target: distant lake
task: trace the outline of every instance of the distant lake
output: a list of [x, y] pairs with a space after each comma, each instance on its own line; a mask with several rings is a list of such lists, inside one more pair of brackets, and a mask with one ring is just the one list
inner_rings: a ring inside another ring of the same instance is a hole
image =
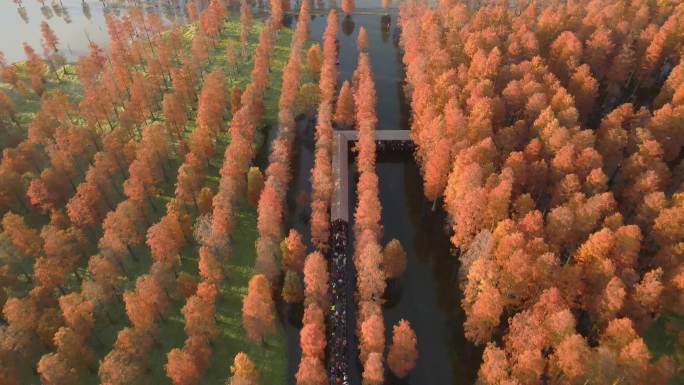
[[38, 52], [42, 52], [41, 43], [40, 25], [42, 21], [46, 21], [54, 31], [60, 41], [59, 48], [69, 61], [88, 52], [89, 39], [99, 45], [103, 46], [107, 44], [108, 40], [105, 21], [105, 14], [124, 15], [128, 7], [138, 4], [143, 6], [146, 11], [160, 13], [166, 21], [176, 19], [185, 20], [184, 6], [187, 0], [145, 0], [136, 2], [123, 0], [54, 0], [47, 0], [43, 3], [38, 0], [23, 0], [21, 7], [17, 6], [12, 0], [0, 0], [0, 23], [3, 33], [0, 38], [0, 49], [5, 55], [8, 61], [12, 62], [25, 59], [22, 46], [23, 41], [29, 43]]
[[[27, 41], [38, 53], [42, 52], [40, 27], [41, 21], [46, 21], [54, 31], [60, 42], [60, 51], [69, 61], [88, 53], [89, 39], [101, 46], [106, 46], [108, 42], [105, 20], [105, 14], [125, 15], [129, 6], [140, 5], [148, 12], [160, 13], [166, 21], [178, 20], [183, 23], [186, 19], [185, 10], [186, 0], [32, 0], [23, 0], [20, 7], [11, 0], [0, 0], [0, 25], [3, 33], [0, 37], [0, 51], [4, 52], [9, 63], [26, 59], [21, 44]], [[356, 0], [357, 9], [366, 8], [379, 9], [382, 0]], [[312, 0], [312, 8], [331, 5], [339, 5], [341, 0]], [[232, 0], [236, 7], [240, 0]], [[398, 1], [393, 0], [393, 6], [397, 7]], [[256, 4], [257, 0], [249, 0], [251, 4]], [[297, 1], [292, 0], [292, 4], [297, 5]], [[268, 4], [268, 0], [262, 1]]]

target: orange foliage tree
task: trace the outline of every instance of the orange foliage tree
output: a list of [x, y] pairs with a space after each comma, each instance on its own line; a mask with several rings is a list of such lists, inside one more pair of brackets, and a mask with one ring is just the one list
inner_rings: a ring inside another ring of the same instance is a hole
[[242, 312], [243, 324], [249, 338], [255, 341], [263, 340], [264, 337], [275, 332], [275, 310], [273, 300], [271, 296], [271, 288], [267, 278], [264, 275], [258, 274], [252, 277], [249, 282], [247, 294], [243, 302]]

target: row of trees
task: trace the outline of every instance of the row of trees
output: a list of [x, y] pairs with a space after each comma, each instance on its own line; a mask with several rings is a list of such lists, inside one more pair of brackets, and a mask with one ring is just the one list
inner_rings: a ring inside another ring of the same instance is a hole
[[[682, 227], [671, 216], [679, 210], [681, 187], [677, 178], [682, 143], [676, 131], [684, 114], [675, 96], [678, 85], [681, 41], [675, 34], [684, 12], [682, 4], [655, 5], [644, 2], [533, 2], [517, 9], [495, 4], [471, 9], [459, 2], [443, 1], [434, 8], [406, 2], [401, 9], [402, 44], [412, 111], [412, 137], [418, 145], [417, 157], [423, 169], [425, 197], [433, 201], [442, 198], [453, 228], [452, 242], [461, 251], [466, 338], [487, 345], [479, 375], [481, 383], [566, 383], [666, 383], [675, 363], [666, 356], [655, 361], [639, 334], [669, 312], [682, 313], [682, 262], [672, 247]], [[500, 344], [493, 342], [495, 335], [503, 335]]]
[[[302, 4], [302, 14], [304, 18], [300, 16], [292, 42], [289, 60], [283, 72], [283, 84], [279, 102], [278, 129], [277, 137], [272, 146], [269, 166], [266, 171], [266, 181], [259, 195], [257, 226], [260, 235], [255, 244], [257, 254], [256, 265], [257, 273], [250, 279], [247, 294], [242, 303], [242, 322], [249, 338], [254, 341], [263, 341], [264, 337], [275, 333], [275, 304], [273, 299], [275, 282], [279, 270], [276, 265], [275, 256], [282, 237], [282, 224], [283, 206], [287, 190], [287, 184], [290, 178], [289, 172], [290, 154], [294, 137], [294, 113], [297, 91], [300, 82], [299, 67], [300, 60], [308, 34], [308, 5]], [[277, 16], [272, 12], [271, 19]]]
[[[174, 90], [165, 94], [160, 103], [150, 109], [151, 118], [155, 118], [153, 111], [161, 109], [165, 119], [164, 126], [155, 124], [166, 133], [169, 144], [172, 136], [177, 138], [177, 157], [185, 156], [185, 162], [178, 168], [175, 197], [166, 205], [166, 212], [159, 221], [147, 230], [146, 243], [149, 248], [153, 262], [148, 273], [137, 278], [134, 290], [125, 292], [123, 296], [126, 313], [133, 326], [120, 331], [114, 346], [101, 363], [99, 372], [102, 383], [138, 383], [144, 379], [149, 366], [149, 352], [160, 343], [156, 339], [160, 322], [165, 321], [170, 302], [179, 297], [190, 297], [181, 311], [186, 320], [185, 328], [188, 335], [186, 345], [192, 353], [192, 360], [183, 361], [185, 350], [174, 349], [169, 354], [169, 361], [166, 367], [167, 374], [174, 383], [187, 384], [198, 381], [211, 353], [208, 340], [216, 334], [213, 305], [217, 292], [216, 286], [210, 282], [202, 282], [198, 286], [190, 276], [177, 274], [180, 261], [178, 257], [179, 251], [190, 236], [190, 213], [188, 209], [188, 196], [197, 200], [187, 179], [188, 175], [201, 182], [204, 178], [203, 169], [186, 172], [195, 154], [210, 155], [224, 116], [223, 75], [215, 71], [205, 77], [199, 102], [195, 92], [195, 82], [202, 78], [203, 62], [207, 58], [197, 54], [194, 59], [184, 59], [180, 68], [175, 68], [170, 62], [163, 76], [167, 85], [169, 80]], [[170, 183], [163, 170], [164, 179], [144, 177], [147, 163], [145, 158], [140, 158], [141, 163], [139, 167], [143, 176], [142, 183], [132, 184], [129, 190], [141, 199], [144, 195], [154, 208], [153, 198], [161, 184]], [[226, 14], [216, 0], [212, 2], [202, 13], [208, 15], [214, 25], [222, 25]], [[188, 107], [197, 108], [196, 124], [186, 143], [184, 135], [188, 116]], [[131, 335], [140, 338], [142, 343], [132, 347], [128, 341]], [[207, 33], [207, 26], [201, 26], [193, 41]], [[152, 51], [161, 51], [165, 45], [150, 44]], [[154, 76], [155, 72], [150, 70], [151, 60], [148, 64], [147, 77]], [[145, 26], [145, 19], [141, 16], [138, 22]], [[205, 136], [209, 143], [201, 142], [200, 136]]]
[[[393, 239], [382, 249], [379, 243], [382, 235], [381, 214], [381, 205], [379, 198], [378, 176], [375, 172], [376, 158], [375, 127], [377, 120], [375, 113], [376, 96], [365, 34], [363, 27], [359, 34], [357, 45], [360, 52], [358, 66], [353, 76], [354, 101], [356, 113], [355, 120], [358, 132], [357, 153], [357, 166], [359, 174], [357, 186], [357, 205], [355, 213], [355, 240], [354, 261], [357, 272], [357, 303], [358, 307], [357, 334], [359, 339], [360, 359], [364, 368], [362, 376], [364, 384], [382, 384], [384, 380], [385, 329], [381, 306], [388, 279], [397, 278], [403, 274], [406, 268], [406, 254], [398, 240]], [[417, 361], [416, 336], [408, 321], [402, 319], [393, 329], [393, 338], [387, 356], [389, 368], [399, 378], [406, 377]], [[338, 112], [345, 110], [342, 89], [338, 103]]]
[[329, 250], [330, 226], [330, 203], [332, 192], [332, 146], [333, 134], [332, 123], [335, 93], [337, 86], [337, 55], [336, 38], [338, 30], [338, 19], [336, 11], [333, 10], [328, 14], [326, 28], [323, 34], [323, 59], [321, 67], [319, 87], [321, 96], [318, 111], [315, 133], [314, 166], [310, 178], [312, 187], [311, 200], [311, 237], [313, 245], [322, 252]]
[[[201, 280], [195, 293], [189, 296], [182, 310], [187, 338], [183, 347], [171, 350], [167, 355], [166, 373], [175, 385], [190, 385], [199, 383], [206, 368], [211, 354], [211, 342], [219, 335], [215, 322], [215, 303], [219, 285], [223, 279], [223, 266], [230, 254], [230, 237], [232, 232], [234, 206], [245, 196], [247, 175], [253, 155], [252, 145], [255, 133], [264, 111], [262, 99], [268, 83], [268, 73], [273, 45], [273, 37], [277, 30], [271, 18], [261, 32], [255, 52], [251, 80], [243, 92], [232, 98], [231, 107], [233, 114], [229, 130], [231, 141], [225, 150], [217, 194], [202, 194], [205, 171], [198, 176], [190, 165], [187, 175], [190, 183], [199, 194], [196, 198], [207, 199], [194, 231], [199, 245], [199, 267]], [[213, 153], [226, 104], [222, 77], [218, 71], [215, 79], [207, 79], [215, 83], [205, 93], [203, 89], [198, 116], [198, 127], [205, 125], [205, 131], [214, 135], [199, 134], [191, 137], [197, 144], [190, 143], [190, 151], [185, 162], [189, 164], [196, 158], [204, 157], [199, 166], [206, 170], [209, 160], [205, 147]], [[248, 292], [260, 294], [267, 293], [266, 312], [257, 314], [258, 318], [252, 318], [256, 323], [251, 323], [243, 317], [249, 338], [254, 338], [254, 329], [267, 334], [274, 331], [274, 311], [269, 286], [263, 287], [263, 282], [253, 278], [249, 283]], [[231, 382], [256, 383], [258, 375], [254, 366], [244, 354], [238, 354], [231, 372], [233, 376]], [[252, 21], [249, 8], [244, 1], [241, 10], [241, 40], [244, 46], [251, 29]], [[213, 10], [211, 5], [199, 14], [200, 26], [210, 24], [211, 18], [203, 15]], [[209, 36], [220, 36], [220, 23], [218, 32], [212, 32], [213, 28], [208, 28]], [[246, 299], [246, 313], [255, 310]], [[193, 48], [198, 47], [198, 43], [193, 42]], [[229, 48], [228, 57], [233, 56]], [[200, 208], [200, 203], [196, 201], [196, 207]], [[202, 109], [204, 101], [207, 109]], [[262, 304], [261, 297], [256, 300]]]
[[[300, 343], [302, 350], [302, 356], [295, 377], [298, 385], [324, 384], [328, 379], [325, 362], [327, 339], [325, 317], [330, 305], [328, 261], [324, 255], [329, 249], [330, 225], [329, 207], [332, 190], [331, 169], [332, 127], [332, 110], [337, 82], [336, 60], [337, 62], [336, 39], [338, 24], [336, 10], [331, 10], [327, 17], [326, 26], [323, 36], [323, 50], [317, 45], [312, 46], [307, 55], [309, 71], [320, 73], [319, 85], [320, 99], [315, 130], [314, 166], [310, 176], [312, 186], [311, 203], [311, 240], [316, 250], [308, 255], [303, 263], [304, 283], [304, 314], [302, 322], [303, 326], [300, 332]], [[293, 268], [301, 266], [296, 253], [298, 248], [297, 235], [291, 231], [285, 243], [288, 258], [282, 260]]]
[[300, 332], [300, 342], [302, 354], [298, 370], [295, 376], [298, 385], [305, 385], [324, 384], [328, 379], [325, 362], [327, 340], [325, 320], [325, 312], [330, 306], [328, 263], [325, 257], [318, 251], [314, 251], [306, 257], [304, 268], [304, 315], [302, 321], [303, 326]]
[[378, 119], [375, 114], [376, 96], [368, 53], [360, 50], [358, 65], [353, 77], [354, 96], [356, 109], [356, 125], [358, 133], [358, 141], [356, 146], [358, 151], [356, 163], [359, 175], [357, 186], [357, 204], [354, 216], [354, 227], [355, 237], [354, 260], [357, 272], [357, 335], [359, 339], [360, 359], [363, 364], [363, 384], [380, 384], [384, 382], [383, 356], [385, 345], [385, 330], [381, 306], [386, 285], [386, 277], [382, 267], [382, 250], [379, 243], [382, 233], [381, 220], [381, 204], [379, 198], [378, 178], [375, 172], [376, 150], [374, 129]]
[[[211, 343], [218, 335], [215, 319], [215, 303], [218, 292], [218, 285], [223, 278], [222, 261], [204, 248], [200, 248], [199, 269], [201, 280], [199, 284], [190, 276], [186, 276], [184, 286], [186, 302], [181, 310], [185, 323], [186, 339], [182, 347], [173, 349], [167, 353], [166, 373], [173, 384], [180, 385], [197, 384], [201, 379], [208, 365], [209, 358], [212, 352]], [[211, 210], [211, 201], [214, 195], [213, 190], [205, 184], [210, 162], [216, 154], [218, 138], [223, 126], [226, 109], [226, 93], [223, 69], [216, 68], [204, 77], [203, 86], [199, 96], [195, 128], [190, 134], [186, 143], [180, 142], [186, 147], [185, 162], [179, 167], [175, 195], [184, 217], [189, 216], [190, 209], [194, 206], [198, 216], [206, 216]], [[219, 7], [210, 5], [200, 13], [201, 18], [200, 27], [193, 40], [192, 47], [197, 49], [200, 36], [212, 36], [217, 39], [223, 24], [222, 14], [227, 14]], [[166, 122], [184, 128], [187, 115], [181, 100], [191, 96], [180, 87], [173, 92], [165, 95], [164, 102], [170, 115], [177, 118]], [[195, 228], [195, 237], [197, 242], [202, 244], [208, 231], [208, 221], [200, 217]], [[215, 30], [214, 35], [208, 32], [200, 32], [207, 29]], [[177, 220], [173, 216], [170, 221]]]
[[[283, 82], [278, 107], [278, 127], [276, 137], [272, 143], [268, 166], [265, 172], [265, 181], [264, 186], [260, 193], [258, 203], [258, 223], [259, 237], [256, 242], [257, 260], [256, 258], [256, 273], [265, 274], [274, 286], [279, 275], [280, 269], [277, 264], [277, 256], [283, 236], [283, 218], [289, 183], [292, 178], [290, 169], [292, 154], [296, 132], [296, 125], [295, 118], [299, 92], [303, 72], [303, 53], [309, 32], [309, 5], [307, 1], [302, 3], [292, 42], [289, 59], [283, 71]], [[299, 271], [292, 269], [293, 273], [301, 272], [301, 265]]]
[[[178, 247], [184, 239], [178, 215], [188, 218], [193, 205], [199, 218], [195, 227], [195, 239], [202, 245], [209, 230], [206, 216], [211, 210], [211, 201], [214, 195], [206, 180], [211, 159], [215, 156], [218, 138], [223, 126], [226, 109], [226, 89], [223, 69], [217, 68], [204, 77], [202, 89], [198, 101], [195, 127], [188, 137], [187, 142], [179, 141], [180, 148], [186, 151], [185, 160], [178, 170], [175, 194], [179, 213], [169, 212], [159, 223], [159, 238], [162, 252], [171, 251], [168, 256], [178, 254], [178, 249], [168, 250], [169, 244], [174, 245], [174, 236]], [[186, 339], [182, 347], [168, 351], [165, 372], [174, 385], [192, 385], [200, 383], [212, 353], [211, 343], [218, 335], [215, 317], [215, 304], [220, 282], [223, 278], [222, 260], [216, 258], [214, 253], [207, 253], [207, 249], [200, 248], [199, 271], [201, 280], [198, 284], [189, 274], [179, 287], [186, 300], [181, 312], [185, 322]], [[191, 50], [200, 56], [206, 56], [213, 50], [205, 42], [210, 41], [212, 47], [216, 47], [228, 10], [217, 1], [213, 1], [199, 13], [199, 28], [191, 43]], [[164, 96], [165, 117], [170, 130], [185, 126], [188, 114], [183, 101], [193, 97], [185, 84], [179, 84], [179, 88]], [[251, 26], [245, 26], [248, 33]]]

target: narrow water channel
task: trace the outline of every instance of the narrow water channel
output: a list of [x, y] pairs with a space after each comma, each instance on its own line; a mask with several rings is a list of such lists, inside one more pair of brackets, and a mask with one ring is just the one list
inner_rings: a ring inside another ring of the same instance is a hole
[[[387, 343], [391, 342], [392, 326], [402, 319], [408, 320], [417, 333], [419, 357], [416, 367], [406, 379], [398, 380], [387, 371], [385, 384], [436, 385], [474, 384], [482, 350], [464, 340], [462, 327], [464, 315], [460, 307], [461, 295], [457, 283], [458, 259], [450, 253], [450, 242], [444, 227], [444, 212], [440, 209], [433, 212], [431, 205], [423, 196], [420, 172], [411, 154], [378, 156], [377, 171], [380, 181], [380, 198], [383, 206], [382, 221], [384, 229], [383, 244], [395, 237], [400, 240], [408, 255], [408, 267], [404, 276], [391, 283], [387, 302], [383, 308]], [[402, 88], [404, 76], [399, 47], [396, 9], [387, 14], [357, 14], [348, 18], [340, 14], [340, 27], [338, 36], [340, 44], [339, 82], [350, 80], [357, 63], [356, 39], [361, 25], [366, 29], [378, 100], [377, 105], [378, 129], [409, 129], [409, 111]], [[313, 158], [313, 121], [300, 121], [294, 164], [294, 177], [290, 190], [288, 224], [298, 230], [309, 242], [308, 203], [304, 198], [310, 190], [309, 176]], [[283, 309], [283, 319], [289, 318], [285, 326], [288, 337], [289, 384], [293, 384], [301, 352], [298, 345], [299, 322], [291, 317], [301, 309]], [[360, 384], [361, 366], [357, 359], [356, 341], [350, 341], [351, 384]], [[326, 21], [325, 13], [312, 16], [310, 39], [320, 42]], [[349, 178], [349, 202], [356, 202], [356, 169], [351, 163]], [[353, 225], [354, 207], [350, 207], [351, 229]], [[349, 253], [353, 254], [353, 239]]]

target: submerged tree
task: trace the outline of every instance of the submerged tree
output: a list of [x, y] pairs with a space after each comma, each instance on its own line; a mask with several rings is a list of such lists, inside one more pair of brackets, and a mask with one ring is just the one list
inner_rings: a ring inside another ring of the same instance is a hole
[[406, 269], [407, 259], [406, 253], [401, 244], [397, 239], [393, 239], [387, 243], [383, 250], [383, 269], [388, 279], [401, 277]]

